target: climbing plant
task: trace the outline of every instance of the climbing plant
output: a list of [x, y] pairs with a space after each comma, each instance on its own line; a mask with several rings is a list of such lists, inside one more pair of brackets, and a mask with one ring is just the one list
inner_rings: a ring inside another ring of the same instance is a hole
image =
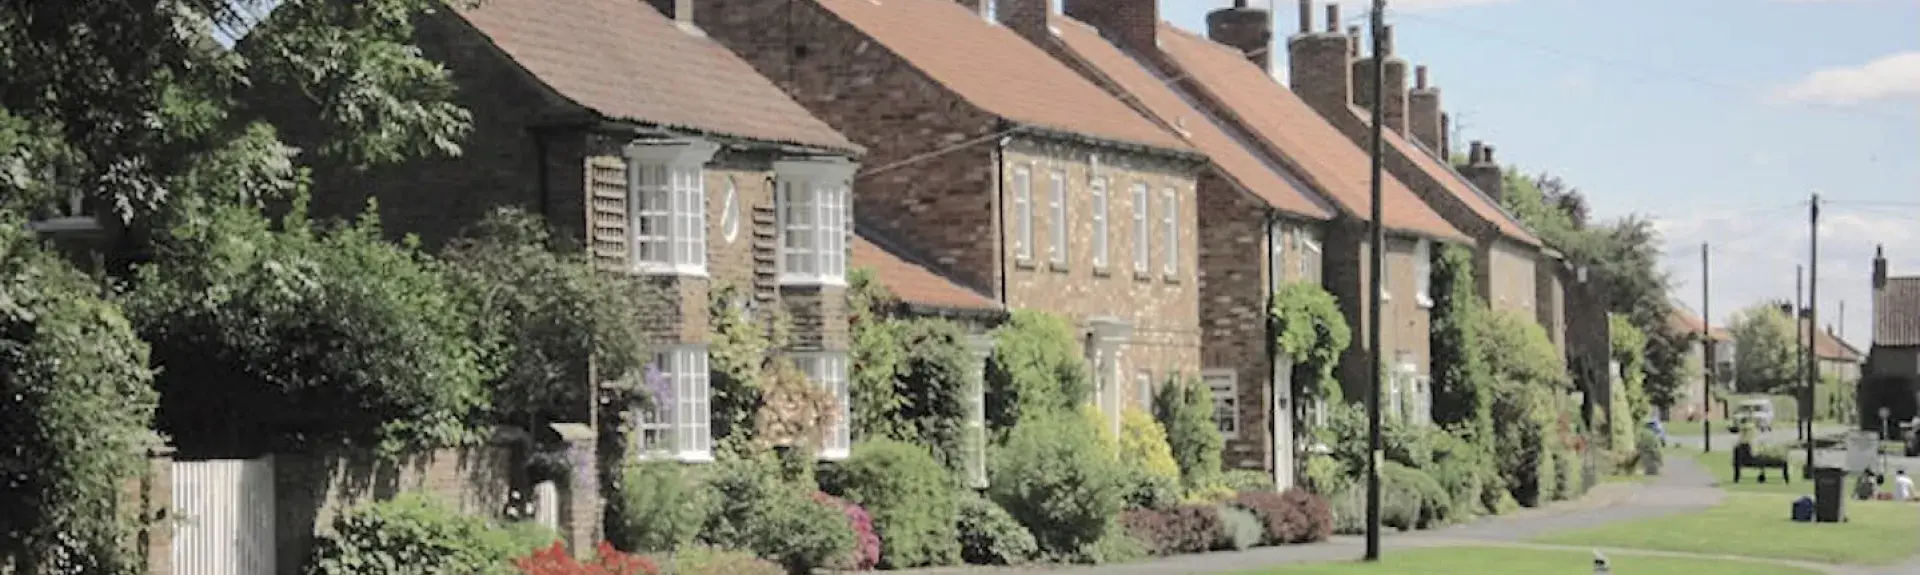
[[1646, 376], [1646, 336], [1623, 314], [1609, 314], [1609, 321], [1611, 356], [1619, 364], [1620, 378], [1612, 399], [1613, 418], [1611, 440], [1615, 449], [1624, 455], [1632, 453], [1635, 434], [1640, 422], [1646, 421], [1652, 410], [1644, 388]]
[[743, 442], [751, 437], [762, 402], [773, 352], [783, 347], [788, 339], [789, 326], [787, 318], [777, 310], [769, 321], [759, 320], [751, 308], [750, 296], [731, 285], [716, 285], [709, 293], [711, 331], [709, 349], [712, 435], [716, 445], [726, 449], [745, 446]]
[[1333, 404], [1340, 400], [1340, 385], [1334, 373], [1342, 355], [1351, 343], [1352, 334], [1336, 299], [1320, 286], [1307, 283], [1288, 283], [1275, 294], [1270, 312], [1278, 351], [1294, 360], [1296, 373], [1312, 374], [1309, 380], [1296, 382], [1295, 387], [1306, 398], [1321, 399]]
[[1026, 415], [1074, 408], [1091, 393], [1091, 382], [1072, 326], [1065, 318], [1031, 310], [1019, 310], [1012, 313], [1007, 323], [998, 330], [995, 350], [988, 363], [986, 377], [986, 410], [989, 426], [996, 430], [1009, 430]]
[[852, 402], [851, 432], [855, 440], [874, 438], [899, 438], [903, 430], [897, 428], [891, 415], [902, 407], [904, 400], [895, 390], [895, 381], [906, 352], [899, 343], [900, 323], [883, 312], [894, 299], [892, 293], [876, 279], [870, 269], [860, 268], [850, 271], [848, 292], [850, 329], [852, 343], [850, 352], [851, 366], [850, 398]]
[[1433, 380], [1432, 391], [1432, 414], [1434, 422], [1443, 426], [1463, 427], [1482, 439], [1492, 432], [1493, 378], [1485, 359], [1480, 332], [1484, 305], [1475, 292], [1471, 254], [1463, 247], [1450, 245], [1435, 253], [1431, 289], [1434, 302], [1430, 335]]

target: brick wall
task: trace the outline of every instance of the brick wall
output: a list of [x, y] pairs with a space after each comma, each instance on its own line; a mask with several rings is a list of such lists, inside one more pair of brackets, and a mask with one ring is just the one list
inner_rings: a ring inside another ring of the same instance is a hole
[[860, 224], [914, 248], [965, 286], [987, 293], [1000, 293], [999, 222], [994, 218], [996, 169], [991, 142], [954, 148], [1001, 130], [1000, 121], [955, 95], [855, 29], [813, 3], [782, 0], [710, 0], [695, 15], [708, 35], [745, 59], [815, 115], [870, 151], [862, 163], [875, 172], [856, 181], [855, 208]]
[[[1338, 300], [1352, 330], [1354, 339], [1343, 359], [1338, 372], [1348, 400], [1363, 399], [1374, 368], [1368, 356], [1370, 327], [1365, 321], [1369, 289], [1373, 289], [1369, 261], [1370, 239], [1365, 225], [1349, 221], [1331, 228], [1325, 247], [1325, 284]], [[1416, 241], [1410, 238], [1389, 236], [1385, 254], [1390, 299], [1384, 302], [1382, 349], [1382, 360], [1391, 364], [1402, 350], [1408, 354], [1420, 374], [1430, 374], [1430, 310], [1415, 300], [1416, 285], [1414, 277]]]
[[[1239, 189], [1214, 170], [1207, 171], [1199, 182], [1199, 259], [1201, 291], [1200, 318], [1203, 335], [1201, 365], [1208, 369], [1229, 369], [1235, 372], [1239, 390], [1237, 400], [1240, 438], [1228, 441], [1224, 460], [1229, 467], [1264, 468], [1269, 448], [1267, 414], [1272, 368], [1267, 286], [1271, 269], [1268, 255], [1268, 206]], [[1297, 271], [1297, 267], [1283, 265], [1282, 272]], [[1298, 258], [1294, 250], [1289, 250], [1286, 257]]]
[[[122, 511], [147, 520], [135, 534], [134, 545], [144, 564], [146, 575], [173, 575], [172, 554], [173, 525], [168, 510], [172, 505], [172, 478], [173, 450], [165, 447], [157, 447], [147, 451], [142, 475], [126, 483], [123, 493]], [[0, 562], [0, 572], [5, 571], [6, 565]]]

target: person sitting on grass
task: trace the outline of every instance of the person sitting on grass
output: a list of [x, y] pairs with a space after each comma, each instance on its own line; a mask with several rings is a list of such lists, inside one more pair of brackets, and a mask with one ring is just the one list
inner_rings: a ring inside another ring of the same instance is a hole
[[1896, 470], [1896, 476], [1894, 480], [1894, 488], [1893, 499], [1900, 501], [1909, 501], [1913, 496], [1914, 486], [1914, 482], [1905, 472], [1904, 468]]

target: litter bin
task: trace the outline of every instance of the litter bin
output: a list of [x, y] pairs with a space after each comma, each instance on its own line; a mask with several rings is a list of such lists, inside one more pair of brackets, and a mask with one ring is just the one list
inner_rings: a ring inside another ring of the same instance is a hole
[[1792, 502], [1790, 514], [1793, 522], [1809, 522], [1813, 521], [1815, 512], [1815, 502], [1813, 498], [1806, 496], [1802, 496]]
[[1815, 508], [1815, 519], [1819, 522], [1839, 522], [1844, 520], [1843, 503], [1844, 499], [1846, 471], [1842, 468], [1820, 467], [1813, 472]]

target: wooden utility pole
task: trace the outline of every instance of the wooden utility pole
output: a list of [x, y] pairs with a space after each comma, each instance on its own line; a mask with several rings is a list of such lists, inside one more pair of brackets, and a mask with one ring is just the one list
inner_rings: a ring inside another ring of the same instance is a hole
[[1703, 452], [1711, 452], [1712, 423], [1711, 419], [1713, 372], [1714, 341], [1711, 335], [1710, 292], [1710, 267], [1709, 244], [1704, 242], [1701, 246], [1702, 286], [1701, 333], [1703, 364], [1703, 378], [1700, 401], [1702, 406]]
[[[1367, 399], [1369, 454], [1367, 466], [1367, 486], [1365, 550], [1364, 560], [1377, 562], [1381, 555], [1381, 465], [1383, 456], [1381, 411], [1382, 369], [1382, 310], [1384, 285], [1375, 285], [1368, 291], [1369, 305], [1369, 369], [1371, 384]], [[1372, 107], [1371, 174], [1371, 234], [1370, 259], [1371, 281], [1377, 284], [1384, 279], [1384, 218], [1382, 202], [1383, 195], [1384, 113], [1385, 56], [1384, 19], [1386, 0], [1373, 0], [1370, 22], [1373, 61], [1371, 82], [1375, 96]]]
[[[1807, 324], [1810, 330], [1818, 324], [1818, 287], [1820, 197], [1817, 192], [1811, 195], [1810, 210], [1810, 257], [1807, 287]], [[1814, 465], [1814, 448], [1812, 438], [1813, 401], [1816, 396], [1816, 386], [1818, 378], [1818, 360], [1815, 343], [1817, 334], [1809, 333], [1805, 364], [1806, 386], [1804, 391], [1806, 399], [1803, 411], [1808, 433], [1805, 449], [1804, 473], [1806, 477], [1812, 478]]]

